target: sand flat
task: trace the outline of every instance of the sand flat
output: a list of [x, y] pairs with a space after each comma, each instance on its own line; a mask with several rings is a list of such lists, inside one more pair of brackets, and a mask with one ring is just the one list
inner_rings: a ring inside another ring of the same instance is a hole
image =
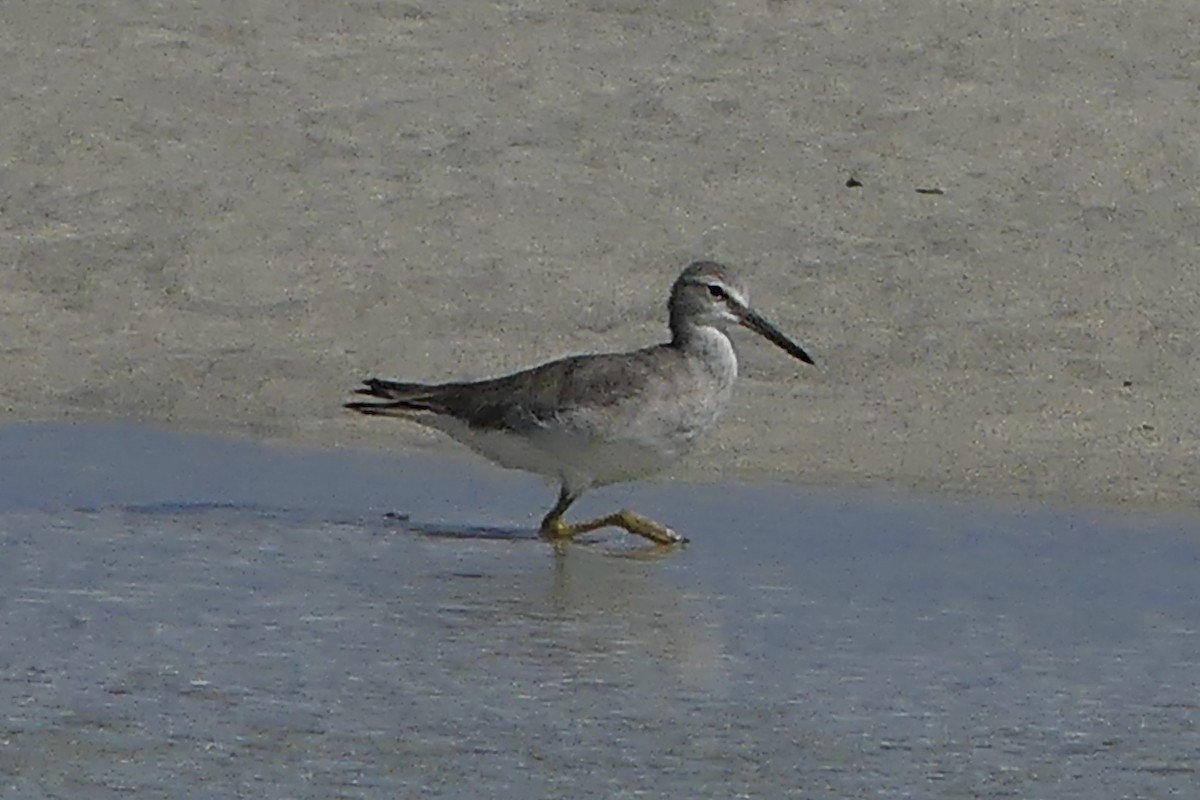
[[0, 32], [5, 122], [0, 133], [0, 410], [5, 419], [130, 419], [314, 445], [454, 447], [408, 428], [349, 418], [339, 407], [347, 389], [368, 373], [419, 380], [494, 374], [572, 352], [633, 347], [663, 336], [665, 290], [689, 259], [715, 257], [746, 272], [754, 302], [815, 354], [820, 369], [801, 369], [760, 342], [740, 341], [745, 375], [733, 411], [710, 450], [677, 474], [844, 486], [864, 483], [1112, 505], [1193, 506], [1200, 439], [1193, 263], [1198, 244], [1195, 28], [1200, 12], [1186, 0], [1156, 4], [1154, 13], [1077, 1], [1014, 9], [974, 4], [819, 2], [493, 4], [369, 3], [321, 7], [271, 2], [232, 7], [168, 1], [154, 4], [6, 4]]

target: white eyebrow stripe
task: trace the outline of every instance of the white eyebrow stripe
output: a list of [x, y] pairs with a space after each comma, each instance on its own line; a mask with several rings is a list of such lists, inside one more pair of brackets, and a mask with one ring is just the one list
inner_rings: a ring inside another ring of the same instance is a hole
[[748, 302], [745, 296], [736, 289], [721, 281], [715, 280], [714, 282], [722, 287], [726, 293], [728, 297], [741, 306], [748, 307]]
[[709, 275], [702, 276], [694, 276], [686, 282], [705, 287], [720, 287], [725, 293], [727, 298], [741, 306], [748, 308], [749, 306], [748, 300], [744, 294], [720, 278]]

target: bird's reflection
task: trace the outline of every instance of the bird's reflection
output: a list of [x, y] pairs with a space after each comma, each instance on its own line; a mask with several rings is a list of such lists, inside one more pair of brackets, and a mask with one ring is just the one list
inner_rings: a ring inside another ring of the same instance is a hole
[[679, 591], [678, 576], [667, 572], [674, 559], [662, 559], [664, 548], [630, 547], [630, 538], [619, 534], [558, 545], [542, 542], [535, 531], [491, 528], [412, 526], [413, 531], [432, 538], [454, 538], [481, 548], [502, 548], [493, 561], [458, 550], [453, 567], [431, 580], [453, 628], [460, 645], [474, 639], [478, 649], [543, 671], [545, 681], [585, 681], [593, 686], [637, 680], [642, 686], [658, 684], [664, 694], [680, 687], [719, 693], [725, 682], [722, 636], [714, 597]]

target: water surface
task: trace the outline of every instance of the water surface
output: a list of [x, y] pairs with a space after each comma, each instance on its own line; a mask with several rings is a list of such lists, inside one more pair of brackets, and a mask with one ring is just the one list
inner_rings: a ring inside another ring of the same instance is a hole
[[130, 427], [20, 425], [0, 428], [0, 785], [4, 798], [249, 797], [275, 798], [522, 797], [1074, 798], [1188, 796], [1196, 783], [1200, 539], [1195, 518], [1036, 509], [1013, 510], [881, 494], [654, 484], [598, 492], [581, 502], [581, 514], [628, 504], [689, 534], [692, 545], [663, 559], [625, 558], [637, 545], [617, 533], [557, 552], [530, 533], [555, 492], [538, 481], [472, 461], [334, 452], [301, 453]]

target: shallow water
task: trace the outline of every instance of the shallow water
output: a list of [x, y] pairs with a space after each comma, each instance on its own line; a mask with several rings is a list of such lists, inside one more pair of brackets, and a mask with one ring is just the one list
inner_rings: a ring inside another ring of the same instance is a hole
[[0, 792], [5, 798], [212, 797], [318, 798], [511, 796], [901, 798], [1068, 798], [1189, 796], [1196, 782], [1200, 661], [1200, 520], [1179, 517], [979, 507], [923, 497], [664, 484], [607, 490], [584, 499], [581, 514], [626, 503], [689, 534], [693, 544], [662, 559], [626, 558], [637, 545], [616, 534], [556, 552], [529, 532], [554, 489], [476, 462], [335, 452], [301, 453], [130, 427], [22, 425], [0, 428], [0, 710]]

